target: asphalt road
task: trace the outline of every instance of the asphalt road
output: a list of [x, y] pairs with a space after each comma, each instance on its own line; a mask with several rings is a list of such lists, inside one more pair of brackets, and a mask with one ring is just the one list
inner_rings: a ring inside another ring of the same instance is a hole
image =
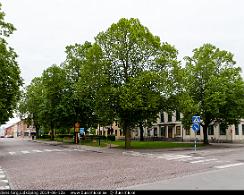
[[135, 190], [190, 190], [244, 190], [244, 173], [243, 169], [244, 167], [243, 165], [241, 166], [229, 167], [225, 169], [212, 170], [210, 171], [195, 174], [187, 176], [179, 177], [173, 179], [165, 180], [153, 183], [148, 184], [144, 184], [133, 186], [131, 186], [126, 189]]
[[[144, 150], [134, 151], [130, 150], [104, 149], [94, 149], [83, 147], [78, 147], [55, 145], [34, 142], [30, 140], [26, 140], [6, 138], [0, 138], [0, 189], [25, 190], [105, 190], [128, 189], [158, 189], [162, 190], [167, 189], [177, 189], [177, 184], [182, 182], [177, 182], [177, 178], [192, 176], [199, 174], [219, 172], [224, 174], [224, 170], [240, 170], [244, 168], [244, 155], [243, 148], [236, 147], [232, 148], [205, 149], [194, 152], [193, 150]], [[158, 182], [164, 181], [166, 185], [152, 187], [152, 183]], [[176, 185], [169, 185], [168, 180], [176, 178]], [[227, 175], [232, 173], [226, 172]], [[242, 175], [238, 176], [243, 179]]]

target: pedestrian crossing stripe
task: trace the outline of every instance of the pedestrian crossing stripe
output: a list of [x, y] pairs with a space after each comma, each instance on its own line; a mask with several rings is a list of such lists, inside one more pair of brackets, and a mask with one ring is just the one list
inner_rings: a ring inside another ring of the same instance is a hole
[[9, 190], [10, 188], [10, 186], [0, 186], [0, 190]]
[[[15, 156], [13, 155], [18, 155], [19, 153], [24, 154], [31, 154], [36, 153], [51, 152], [63, 152], [67, 151], [65, 152], [72, 151], [77, 151], [82, 152], [87, 150], [79, 149], [49, 149], [37, 150], [38, 149], [29, 151], [28, 150], [20, 151], [13, 152], [13, 151], [8, 152], [10, 155]], [[0, 170], [1, 172], [1, 167]]]
[[189, 162], [192, 164], [204, 162], [212, 161], [216, 161], [218, 159], [204, 159], [200, 160], [194, 161]]
[[233, 167], [243, 165], [244, 165], [244, 163], [232, 163], [234, 164], [229, 164], [223, 165], [215, 166], [215, 168], [219, 168], [219, 169]]

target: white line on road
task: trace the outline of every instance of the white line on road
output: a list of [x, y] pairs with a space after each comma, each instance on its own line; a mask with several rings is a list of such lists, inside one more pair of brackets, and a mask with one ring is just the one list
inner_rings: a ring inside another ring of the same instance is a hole
[[80, 149], [76, 150], [78, 151], [82, 151], [82, 152], [86, 150]]
[[203, 159], [205, 157], [188, 157], [184, 159], [179, 159], [179, 161], [187, 161], [194, 160]]
[[53, 151], [62, 151], [64, 150], [58, 149], [53, 149]]
[[20, 151], [24, 154], [27, 154], [31, 152], [28, 151]]
[[198, 163], [212, 161], [216, 161], [218, 159], [205, 159], [201, 160], [188, 162], [193, 164], [195, 163]]
[[15, 155], [17, 153], [15, 152], [9, 152], [10, 155]]
[[8, 183], [8, 180], [0, 180], [0, 182], [4, 183]]
[[39, 152], [39, 153], [44, 151], [38, 150], [31, 150], [34, 152]]
[[192, 157], [193, 156], [181, 155], [177, 155], [172, 157], [167, 157], [164, 159], [170, 160], [174, 160], [179, 159]]
[[47, 149], [44, 149], [44, 151], [50, 152], [54, 150]]
[[0, 179], [7, 177], [4, 175], [0, 175]]
[[0, 190], [6, 190], [10, 189], [10, 186], [0, 186]]
[[229, 164], [225, 165], [215, 166], [215, 168], [221, 168], [219, 169], [225, 168], [237, 166], [244, 165], [244, 163], [232, 163], [234, 164]]
[[72, 149], [65, 149], [62, 151], [75, 151]]

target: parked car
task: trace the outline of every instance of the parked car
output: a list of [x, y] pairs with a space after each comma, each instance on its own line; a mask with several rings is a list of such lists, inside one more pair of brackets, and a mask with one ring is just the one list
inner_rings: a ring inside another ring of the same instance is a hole
[[0, 138], [5, 138], [5, 136], [3, 135], [1, 135]]

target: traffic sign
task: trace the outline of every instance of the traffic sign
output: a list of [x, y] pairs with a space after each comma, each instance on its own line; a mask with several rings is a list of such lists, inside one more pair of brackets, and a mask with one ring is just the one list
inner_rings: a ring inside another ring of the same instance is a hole
[[199, 131], [200, 127], [201, 126], [197, 123], [194, 123], [192, 126], [192, 130], [195, 132]]
[[80, 128], [80, 134], [84, 134], [84, 128]]
[[192, 119], [192, 123], [200, 123], [200, 116], [193, 116]]

